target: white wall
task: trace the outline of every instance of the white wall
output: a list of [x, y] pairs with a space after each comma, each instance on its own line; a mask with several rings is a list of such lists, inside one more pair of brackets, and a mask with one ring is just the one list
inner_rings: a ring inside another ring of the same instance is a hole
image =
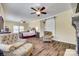
[[43, 31], [42, 28], [43, 30], [42, 23], [40, 20], [33, 20], [35, 21], [30, 21], [29, 24], [29, 29], [32, 28], [36, 28], [37, 30], [36, 31], [40, 33], [40, 37], [44, 36], [43, 35]]
[[76, 42], [76, 33], [75, 29], [72, 25], [72, 17], [73, 13], [72, 10], [68, 10], [66, 11], [65, 11], [61, 13], [56, 16], [56, 39], [55, 40], [68, 43], [75, 44], [76, 44], [77, 40]]

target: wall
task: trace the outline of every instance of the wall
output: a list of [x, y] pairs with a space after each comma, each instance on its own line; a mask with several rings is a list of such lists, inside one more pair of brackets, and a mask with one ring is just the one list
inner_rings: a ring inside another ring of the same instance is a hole
[[8, 26], [11, 32], [13, 32], [13, 26], [15, 25], [19, 25], [19, 24], [23, 26], [24, 26], [24, 30], [26, 31], [28, 27], [28, 24], [27, 23], [23, 24], [21, 24], [17, 22], [9, 21], [5, 20], [5, 25], [3, 26]]
[[35, 21], [30, 21], [29, 24], [29, 28], [38, 28], [37, 31], [40, 32], [40, 20], [33, 20]]
[[4, 18], [4, 13], [2, 5], [0, 3], [0, 16], [3, 16]]
[[[2, 16], [4, 20], [4, 15], [3, 9], [1, 3], [0, 5], [0, 16]], [[0, 24], [0, 31], [3, 27], [4, 25], [1, 21]]]
[[66, 11], [65, 11], [61, 13], [56, 16], [56, 39], [55, 40], [69, 43], [76, 44], [76, 39], [75, 30], [73, 26], [72, 25], [72, 17], [73, 13], [72, 10], [68, 10]]
[[37, 31], [40, 32], [40, 37], [43, 37], [44, 33], [44, 25], [42, 20], [33, 20], [35, 21], [30, 21], [29, 24], [29, 28], [36, 28]]
[[44, 36], [45, 24], [43, 22], [45, 21], [41, 20], [40, 21], [40, 37], [44, 37]]

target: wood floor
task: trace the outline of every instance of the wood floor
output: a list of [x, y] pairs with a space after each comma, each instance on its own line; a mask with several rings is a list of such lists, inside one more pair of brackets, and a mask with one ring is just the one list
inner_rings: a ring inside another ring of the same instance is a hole
[[55, 41], [49, 42], [51, 43], [45, 42], [44, 41], [43, 43], [42, 38], [30, 38], [26, 41], [33, 43], [34, 47], [33, 51], [32, 56], [63, 56], [65, 52], [66, 49], [75, 49], [75, 45], [61, 42]]

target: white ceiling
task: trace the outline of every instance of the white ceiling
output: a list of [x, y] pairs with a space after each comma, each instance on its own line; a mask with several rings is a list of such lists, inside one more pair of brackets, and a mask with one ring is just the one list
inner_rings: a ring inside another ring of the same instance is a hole
[[[2, 4], [4, 11], [6, 15], [6, 18], [8, 18], [8, 20], [18, 21], [23, 20], [27, 20], [25, 21], [30, 20], [36, 20], [40, 19], [45, 18], [56, 15], [57, 14], [64, 11], [77, 6], [75, 5], [77, 4], [63, 3], [6, 3]], [[44, 6], [47, 8], [44, 10], [48, 13], [45, 15], [42, 14], [39, 18], [36, 14], [33, 14], [33, 15], [29, 13], [33, 12], [33, 10], [29, 8], [34, 7], [39, 7], [37, 6], [42, 6], [40, 7]]]

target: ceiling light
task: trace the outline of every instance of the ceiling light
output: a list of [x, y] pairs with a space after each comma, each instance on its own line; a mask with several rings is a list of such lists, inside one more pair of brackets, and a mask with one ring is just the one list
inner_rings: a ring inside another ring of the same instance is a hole
[[39, 11], [37, 11], [36, 14], [39, 15], [42, 13]]

